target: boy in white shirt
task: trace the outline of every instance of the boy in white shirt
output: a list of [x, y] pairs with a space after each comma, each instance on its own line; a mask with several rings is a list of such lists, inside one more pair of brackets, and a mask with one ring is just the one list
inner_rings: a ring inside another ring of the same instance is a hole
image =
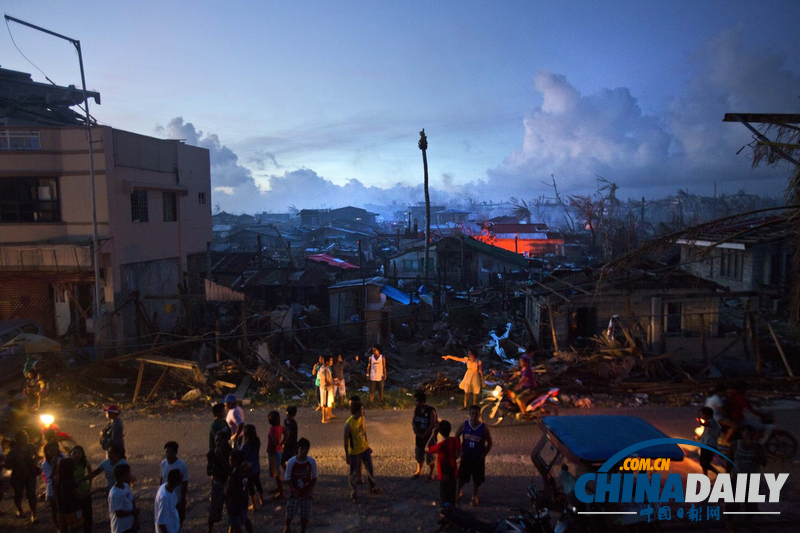
[[167, 478], [169, 472], [173, 470], [180, 470], [182, 477], [182, 482], [175, 490], [176, 497], [178, 501], [177, 507], [181, 524], [182, 525], [185, 518], [186, 504], [186, 500], [188, 489], [188, 483], [189, 479], [187, 465], [177, 456], [179, 447], [178, 443], [174, 441], [169, 441], [164, 445], [165, 453], [165, 459], [161, 461], [160, 469], [161, 475], [160, 480], [160, 484], [164, 483]]
[[119, 464], [114, 469], [115, 483], [110, 490], [108, 496], [108, 502], [111, 533], [128, 533], [134, 530], [135, 524], [138, 520], [139, 511], [136, 507], [133, 494], [130, 487], [131, 475], [130, 466], [127, 464]]
[[155, 533], [179, 533], [181, 528], [180, 519], [177, 508], [178, 500], [175, 493], [176, 488], [182, 483], [182, 474], [178, 469], [169, 470], [167, 477], [167, 482], [159, 487], [154, 502]]

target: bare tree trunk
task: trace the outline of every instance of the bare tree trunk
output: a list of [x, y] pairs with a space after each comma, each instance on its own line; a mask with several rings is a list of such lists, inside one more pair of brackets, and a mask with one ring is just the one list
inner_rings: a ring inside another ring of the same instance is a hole
[[418, 143], [418, 147], [422, 152], [424, 171], [424, 192], [426, 208], [426, 220], [425, 243], [424, 266], [423, 283], [427, 283], [429, 267], [429, 257], [431, 236], [430, 227], [431, 216], [430, 209], [429, 181], [428, 174], [428, 170], [426, 153], [427, 147], [427, 139], [423, 128], [420, 134], [420, 139]]

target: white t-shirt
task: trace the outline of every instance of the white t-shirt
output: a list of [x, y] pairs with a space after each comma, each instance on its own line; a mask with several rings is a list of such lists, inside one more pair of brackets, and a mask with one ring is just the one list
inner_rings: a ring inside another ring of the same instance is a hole
[[[173, 470], [179, 470], [181, 473], [183, 482], [187, 482], [189, 481], [187, 465], [179, 458], [177, 458], [175, 462], [171, 464], [168, 463], [167, 459], [162, 460], [160, 467], [162, 483], [166, 483], [168, 479], [168, 473]], [[179, 502], [182, 497], [182, 485], [180, 485], [175, 488], [174, 492]]]
[[161, 533], [160, 525], [165, 525], [168, 533], [179, 533], [180, 529], [180, 520], [177, 508], [178, 500], [174, 491], [170, 492], [166, 490], [167, 483], [163, 483], [158, 490], [154, 502], [155, 533]]
[[719, 423], [723, 416], [723, 412], [725, 408], [725, 401], [718, 394], [714, 394], [706, 399], [704, 406], [712, 409], [714, 413], [714, 419]]
[[385, 377], [385, 359], [381, 353], [377, 359], [373, 356], [370, 356], [368, 364], [369, 368], [369, 377], [370, 381], [383, 381]]
[[244, 413], [241, 407], [238, 406], [233, 409], [228, 410], [226, 417], [226, 421], [228, 424], [230, 430], [231, 436], [235, 435], [239, 425], [244, 423]]
[[114, 485], [116, 481], [114, 477], [113, 470], [117, 465], [128, 464], [127, 459], [121, 459], [116, 463], [112, 464], [108, 458], [107, 458], [98, 465], [98, 469], [99, 468], [103, 469], [107, 482], [107, 488], [110, 489]]
[[111, 533], [122, 533], [132, 528], [134, 523], [134, 516], [130, 515], [123, 518], [118, 518], [115, 511], [132, 511], [134, 496], [129, 484], [124, 484], [124, 488], [118, 488], [115, 484], [110, 490], [108, 496], [108, 502]]

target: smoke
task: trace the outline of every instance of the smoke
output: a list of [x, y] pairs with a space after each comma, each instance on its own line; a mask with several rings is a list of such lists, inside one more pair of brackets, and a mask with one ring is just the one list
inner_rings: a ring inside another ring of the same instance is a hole
[[694, 191], [710, 192], [714, 183], [748, 183], [749, 192], [774, 194], [778, 183], [786, 184], [785, 172], [751, 168], [746, 151], [737, 157], [736, 152], [753, 139], [743, 125], [721, 122], [725, 113], [739, 112], [797, 113], [800, 78], [785, 68], [785, 57], [770, 51], [744, 50], [741, 30], [725, 33], [702, 48], [691, 58], [689, 80], [661, 114], [645, 114], [628, 88], [603, 89], [593, 94], [582, 94], [562, 75], [542, 71], [535, 77], [534, 89], [542, 95], [542, 105], [529, 113], [524, 122], [525, 132], [521, 147], [513, 152], [497, 167], [487, 171], [488, 180], [481, 184], [486, 194], [501, 190], [507, 195], [530, 196], [554, 175], [563, 192], [585, 192], [594, 189], [598, 175], [618, 184], [622, 196], [673, 194], [678, 188], [690, 188]]

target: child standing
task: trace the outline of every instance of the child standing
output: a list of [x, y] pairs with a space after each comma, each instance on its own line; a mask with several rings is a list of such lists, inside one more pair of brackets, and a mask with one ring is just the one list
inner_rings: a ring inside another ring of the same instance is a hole
[[54, 485], [54, 479], [60, 460], [65, 457], [61, 452], [58, 446], [46, 446], [44, 448], [45, 458], [41, 465], [42, 473], [45, 483], [45, 497], [50, 506], [52, 520], [57, 530], [58, 524], [57, 502], [55, 498]]
[[138, 523], [138, 517], [139, 511], [136, 507], [133, 493], [130, 487], [131, 477], [130, 465], [125, 464], [114, 467], [115, 484], [108, 493], [108, 504], [111, 533], [130, 533], [135, 530]]
[[128, 463], [125, 457], [125, 449], [117, 445], [112, 445], [107, 451], [107, 459], [100, 463], [97, 468], [88, 475], [84, 480], [89, 481], [101, 473], [105, 473], [107, 484], [104, 490], [107, 493], [116, 482], [114, 478], [113, 471], [114, 467], [121, 464], [128, 464]]
[[58, 465], [54, 488], [57, 502], [58, 512], [58, 524], [60, 533], [76, 533], [83, 524], [83, 519], [76, 481], [74, 476], [75, 464], [72, 458], [67, 457], [61, 460]]
[[244, 453], [245, 461], [248, 465], [247, 472], [247, 487], [251, 502], [250, 510], [256, 511], [263, 503], [263, 490], [260, 478], [260, 448], [261, 444], [254, 425], [248, 423], [244, 430], [244, 444], [241, 451]]
[[74, 446], [70, 452], [70, 456], [74, 462], [74, 477], [76, 481], [80, 507], [83, 517], [83, 527], [84, 533], [92, 533], [93, 517], [91, 491], [91, 482], [85, 478], [91, 470], [89, 463], [86, 457], [84, 449], [80, 446]]
[[269, 461], [270, 477], [274, 478], [276, 482], [275, 498], [283, 498], [284, 496], [281, 472], [281, 452], [282, 450], [281, 443], [283, 439], [283, 428], [281, 425], [280, 416], [277, 411], [271, 411], [268, 415], [268, 419], [270, 426], [267, 449]]
[[310, 442], [302, 437], [298, 442], [298, 448], [297, 455], [288, 461], [285, 476], [285, 481], [289, 485], [290, 495], [286, 512], [286, 525], [284, 533], [289, 533], [292, 520], [299, 510], [300, 516], [300, 533], [306, 533], [313, 497], [313, 490], [317, 480], [317, 466], [315, 460], [309, 456]]
[[[434, 431], [428, 443], [427, 452], [437, 455], [437, 467], [442, 508], [443, 512], [455, 505], [457, 485], [457, 460], [460, 454], [460, 443], [458, 439], [450, 436], [451, 428], [449, 421], [442, 420]], [[437, 434], [441, 434], [443, 438], [442, 442], [437, 443]]]
[[248, 498], [246, 489], [247, 479], [244, 462], [244, 453], [240, 450], [232, 450], [230, 457], [231, 472], [228, 478], [225, 490], [226, 504], [228, 516], [229, 529], [230, 533], [241, 533], [243, 525], [248, 533], [253, 533], [253, 529], [252, 524], [248, 516]]
[[[699, 420], [704, 428], [700, 443], [715, 449], [717, 449], [721, 428], [715, 417], [714, 409], [708, 406], [701, 408]], [[699, 461], [703, 474], [707, 476], [708, 470], [712, 471], [716, 474], [720, 473], [711, 463], [716, 452], [701, 447]]]
[[174, 441], [169, 441], [164, 445], [165, 453], [165, 459], [161, 461], [160, 470], [161, 476], [159, 484], [164, 483], [168, 478], [169, 471], [176, 470], [180, 471], [182, 477], [182, 481], [179, 486], [175, 488], [174, 493], [177, 500], [177, 509], [179, 516], [181, 526], [185, 518], [186, 508], [186, 500], [188, 489], [188, 482], [189, 480], [187, 467], [184, 461], [178, 458], [178, 454], [179, 444]]
[[282, 447], [281, 464], [284, 470], [289, 460], [297, 454], [298, 438], [298, 426], [295, 417], [297, 413], [297, 407], [293, 406], [289, 406], [286, 412], [286, 416], [283, 422], [284, 433], [281, 445]]
[[[215, 448], [215, 438], [217, 434], [222, 431], [229, 431], [228, 424], [226, 420], [226, 416], [225, 405], [222, 403], [216, 403], [212, 408], [212, 412], [214, 419], [210, 425], [209, 440], [209, 451], [213, 452]], [[230, 438], [229, 434], [228, 438]]]
[[225, 432], [221, 432], [216, 435], [215, 450], [207, 454], [207, 474], [212, 476], [212, 483], [209, 507], [208, 528], [208, 533], [212, 533], [214, 525], [222, 520], [222, 513], [225, 502], [225, 486], [231, 471], [230, 460], [231, 448], [229, 438]]

